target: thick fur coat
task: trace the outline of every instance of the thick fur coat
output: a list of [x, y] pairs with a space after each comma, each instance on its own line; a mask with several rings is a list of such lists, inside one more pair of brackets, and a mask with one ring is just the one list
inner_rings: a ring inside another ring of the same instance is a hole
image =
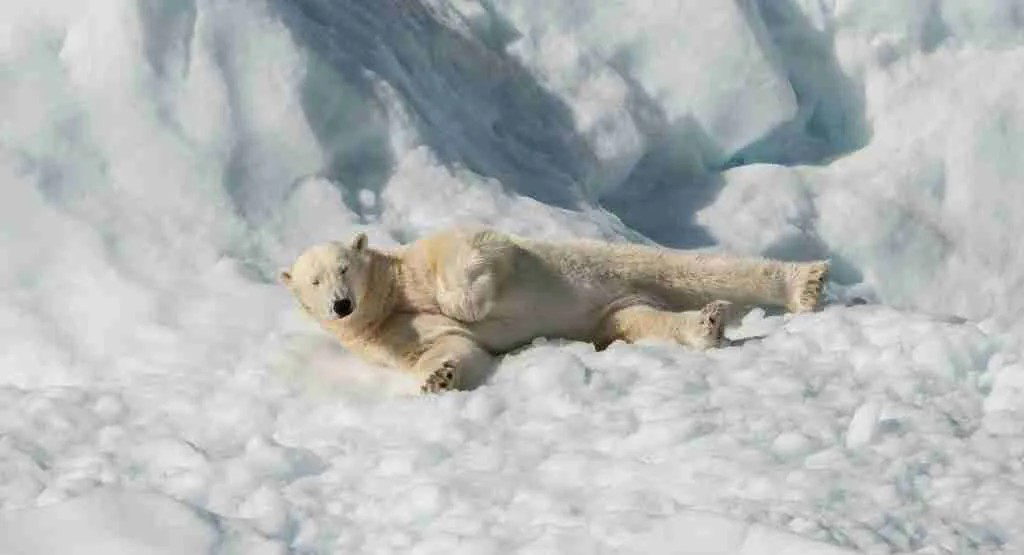
[[550, 242], [521, 238], [486, 229], [454, 229], [421, 239], [390, 253], [369, 248], [362, 233], [348, 245], [335, 242], [313, 246], [300, 255], [291, 268], [280, 276], [307, 312], [351, 350], [376, 362], [410, 369], [423, 377], [423, 390], [432, 392], [466, 386], [493, 364], [494, 357], [540, 337], [554, 337], [593, 342], [601, 348], [618, 339], [629, 342], [644, 338], [661, 338], [699, 349], [719, 346], [726, 314], [735, 306], [779, 306], [797, 313], [812, 310], [818, 305], [827, 268], [826, 262], [793, 263], [767, 259], [691, 253], [640, 245], [582, 241]]

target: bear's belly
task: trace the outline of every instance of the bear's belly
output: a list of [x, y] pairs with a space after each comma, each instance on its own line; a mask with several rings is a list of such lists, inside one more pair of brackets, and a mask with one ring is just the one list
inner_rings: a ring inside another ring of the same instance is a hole
[[492, 353], [504, 353], [527, 344], [537, 338], [565, 339], [583, 341], [591, 341], [596, 324], [592, 319], [586, 324], [581, 324], [580, 319], [567, 319], [563, 321], [553, 321], [549, 318], [544, 321], [510, 320], [501, 321], [493, 318], [468, 326], [476, 341]]
[[477, 341], [491, 352], [502, 353], [526, 344], [539, 337], [591, 341], [601, 318], [603, 304], [565, 291], [556, 292], [551, 290], [550, 294], [505, 297], [495, 304], [488, 316], [481, 321], [465, 325]]

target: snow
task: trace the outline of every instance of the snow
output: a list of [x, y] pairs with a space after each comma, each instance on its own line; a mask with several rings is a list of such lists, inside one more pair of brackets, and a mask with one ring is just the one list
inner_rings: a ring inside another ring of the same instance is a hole
[[[209, 552], [218, 538], [215, 529], [190, 508], [167, 497], [150, 493], [118, 494], [109, 490], [80, 497], [69, 502], [25, 511], [0, 519], [0, 534], [4, 539], [4, 552], [11, 555], [70, 552], [100, 554], [180, 554]], [[53, 523], [60, 523], [59, 534], [53, 531]]]
[[[0, 12], [0, 256], [0, 553], [730, 553], [1010, 553], [1024, 551], [1024, 268], [1024, 179], [1023, 6], [1018, 0], [841, 1], [607, 2], [264, 0], [108, 1], [8, 0]], [[366, 231], [373, 246], [391, 246], [463, 221], [544, 238], [590, 237], [833, 261], [830, 307], [799, 317], [754, 310], [728, 330], [731, 346], [702, 354], [655, 341], [596, 352], [588, 345], [545, 339], [506, 357], [491, 380], [476, 390], [421, 398], [411, 377], [355, 359], [309, 322], [275, 280], [277, 271], [310, 243]]]

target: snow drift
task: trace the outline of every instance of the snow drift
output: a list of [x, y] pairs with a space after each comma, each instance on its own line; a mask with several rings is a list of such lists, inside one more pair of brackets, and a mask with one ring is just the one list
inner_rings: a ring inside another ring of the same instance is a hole
[[[1024, 94], [1024, 5], [1018, 0], [781, 0], [610, 2], [271, 0], [8, 1], [0, 4], [0, 164], [0, 520], [0, 551], [45, 552], [44, 527], [57, 516], [95, 548], [332, 552], [650, 552], [688, 544], [716, 553], [757, 553], [765, 544], [806, 554], [846, 548], [875, 552], [966, 553], [1024, 550], [1024, 343], [1024, 246]], [[665, 345], [616, 346], [601, 354], [584, 345], [544, 342], [508, 357], [491, 383], [475, 392], [411, 399], [408, 378], [357, 362], [304, 320], [274, 281], [275, 271], [309, 243], [365, 231], [376, 245], [395, 245], [437, 228], [470, 221], [536, 237], [582, 236], [835, 261], [830, 293], [837, 303], [820, 314], [791, 317], [754, 313], [730, 333], [737, 345], [702, 355]], [[186, 529], [175, 547], [143, 521], [122, 537], [109, 522], [149, 510]], [[868, 306], [843, 307], [856, 296]]]

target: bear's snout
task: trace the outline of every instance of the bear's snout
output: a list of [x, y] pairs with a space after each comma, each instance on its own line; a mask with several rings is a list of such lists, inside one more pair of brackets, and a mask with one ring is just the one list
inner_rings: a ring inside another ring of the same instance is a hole
[[353, 309], [353, 305], [350, 299], [339, 299], [335, 300], [332, 307], [335, 314], [340, 318], [347, 316], [352, 313]]

